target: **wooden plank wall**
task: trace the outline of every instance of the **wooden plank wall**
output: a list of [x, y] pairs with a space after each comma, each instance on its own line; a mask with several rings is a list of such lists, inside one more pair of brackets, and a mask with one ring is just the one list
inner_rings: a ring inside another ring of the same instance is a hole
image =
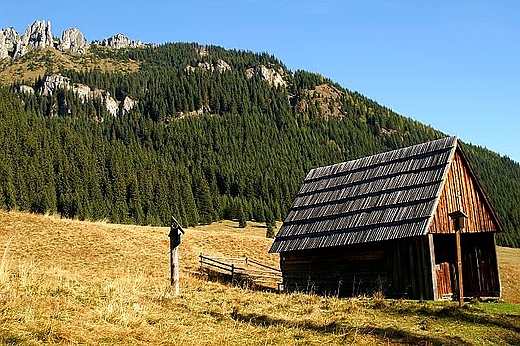
[[411, 299], [422, 299], [433, 300], [434, 298], [432, 271], [428, 235], [419, 237], [407, 238], [393, 241], [389, 251], [388, 269], [389, 273], [388, 279], [389, 291], [393, 297], [405, 297]]
[[495, 234], [491, 233], [484, 233], [482, 234], [466, 234], [461, 236], [462, 259], [463, 265], [463, 292], [465, 297], [500, 297], [500, 284], [498, 266], [494, 238]]
[[298, 291], [328, 295], [337, 295], [341, 297], [364, 295], [371, 295], [381, 287], [386, 286], [386, 247], [381, 244], [373, 243], [369, 246], [365, 244], [319, 249], [280, 253], [280, 266], [283, 274], [284, 288], [287, 292]]
[[[463, 274], [463, 293], [464, 297], [500, 297], [500, 284], [498, 266], [494, 239], [495, 233], [485, 232], [487, 233], [467, 233], [461, 235], [462, 264]], [[458, 295], [457, 266], [455, 235], [449, 234], [438, 234], [434, 236], [435, 258], [438, 298], [451, 294], [454, 296]]]
[[434, 299], [433, 294], [432, 269], [427, 236], [381, 242], [377, 242], [330, 248], [311, 250], [288, 252], [280, 254], [280, 266], [283, 273], [284, 289], [289, 292], [294, 291], [310, 292], [327, 295], [337, 295], [341, 297], [365, 295], [371, 296], [375, 292], [380, 290], [388, 297], [406, 297], [412, 299]]
[[453, 296], [454, 292], [454, 281], [451, 274], [452, 272], [451, 268], [451, 264], [447, 262], [443, 262], [437, 265], [436, 274], [437, 285], [438, 293], [438, 298], [440, 299], [444, 297], [448, 297]]
[[441, 195], [434, 217], [430, 225], [430, 233], [455, 233], [454, 228], [448, 215], [451, 212], [460, 210], [468, 215], [467, 226], [464, 232], [496, 232], [498, 227], [494, 223], [489, 210], [485, 204], [485, 198], [479, 191], [477, 185], [473, 180], [468, 170], [465, 166], [462, 158], [459, 152], [456, 152], [453, 162], [448, 172], [444, 188]]

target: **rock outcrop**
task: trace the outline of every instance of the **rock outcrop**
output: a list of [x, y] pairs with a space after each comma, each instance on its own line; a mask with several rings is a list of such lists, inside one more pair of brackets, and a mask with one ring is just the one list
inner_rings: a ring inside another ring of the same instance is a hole
[[62, 89], [68, 90], [71, 89], [70, 80], [69, 78], [59, 75], [51, 75], [46, 77], [41, 88], [40, 87], [39, 94], [41, 95], [51, 97], [57, 90]]
[[[127, 96], [122, 102], [119, 102], [112, 97], [108, 91], [100, 89], [92, 90], [89, 86], [81, 84], [71, 84], [70, 79], [67, 77], [60, 75], [51, 75], [46, 77], [41, 88], [38, 90], [38, 94], [49, 97], [55, 94], [59, 89], [70, 90], [74, 93], [84, 102], [89, 99], [95, 98], [100, 99], [105, 103], [107, 111], [113, 116], [116, 116], [126, 114], [135, 106], [136, 102]], [[20, 86], [20, 92], [30, 93], [29, 88], [34, 92], [33, 89], [27, 86]]]
[[35, 94], [35, 90], [31, 86], [25, 85], [20, 85], [19, 90], [20, 93], [33, 95]]
[[134, 48], [143, 46], [142, 42], [138, 40], [137, 41], [133, 41], [129, 38], [122, 34], [118, 34], [107, 38], [106, 38], [102, 41], [101, 46], [107, 47], [115, 49], [128, 48]]
[[10, 56], [14, 56], [17, 51], [18, 51], [18, 47], [21, 43], [20, 36], [14, 28], [10, 27], [4, 30], [0, 30], [0, 59], [6, 58]]
[[35, 21], [31, 26], [27, 28], [25, 33], [21, 38], [23, 46], [27, 47], [31, 47], [37, 49], [41, 49], [53, 46], [53, 42], [51, 30], [51, 22], [39, 21]]
[[128, 113], [129, 111], [133, 109], [137, 102], [130, 98], [131, 97], [126, 96], [122, 103], [120, 104], [122, 112], [124, 113]]
[[217, 71], [221, 73], [231, 70], [231, 66], [228, 63], [221, 59], [219, 59], [213, 64], [209, 62], [199, 62], [196, 67], [192, 66], [187, 66], [185, 69], [188, 73], [196, 71], [197, 69], [201, 69], [212, 72], [216, 70]]
[[[62, 51], [69, 51], [81, 54], [85, 54], [90, 46], [84, 35], [76, 28], [65, 30], [62, 34], [61, 39], [53, 40], [50, 21], [35, 21], [32, 25], [28, 26], [24, 34], [20, 35], [14, 28], [0, 29], [0, 59], [11, 57], [16, 58], [23, 56], [31, 49], [43, 49], [48, 47], [52, 47]], [[134, 41], [122, 34], [118, 34], [99, 42], [92, 42], [103, 46], [116, 49], [140, 47], [144, 45], [141, 41]]]
[[85, 53], [89, 46], [88, 42], [80, 31], [76, 28], [71, 28], [63, 32], [61, 40], [56, 48], [61, 51], [66, 51], [66, 50], [77, 53], [81, 54]]
[[255, 75], [257, 75], [268, 82], [272, 86], [278, 87], [279, 86], [286, 86], [286, 82], [283, 78], [282, 74], [283, 72], [282, 70], [278, 71], [268, 68], [264, 65], [260, 65], [246, 70], [246, 74], [250, 79]]
[[29, 49], [42, 49], [48, 47], [53, 47], [53, 40], [51, 30], [51, 23], [43, 21], [36, 21], [30, 26], [28, 26], [25, 32], [21, 37], [14, 28], [10, 27], [4, 30], [0, 30], [0, 59], [10, 57], [17, 58], [22, 56], [27, 53]]

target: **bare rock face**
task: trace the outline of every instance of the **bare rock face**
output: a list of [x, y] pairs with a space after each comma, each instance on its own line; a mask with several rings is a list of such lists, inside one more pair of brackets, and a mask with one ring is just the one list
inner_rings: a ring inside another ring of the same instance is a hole
[[20, 85], [19, 90], [20, 93], [26, 94], [33, 95], [35, 94], [35, 90], [31, 86], [25, 85]]
[[[51, 75], [46, 77], [40, 90], [38, 91], [40, 95], [51, 97], [58, 90], [70, 90], [80, 98], [84, 102], [89, 99], [97, 98], [103, 100], [106, 106], [107, 111], [114, 117], [123, 114], [127, 113], [136, 105], [137, 101], [132, 100], [130, 97], [126, 97], [123, 102], [119, 102], [112, 97], [108, 91], [100, 89], [92, 90], [89, 86], [81, 84], [71, 84], [70, 79], [67, 77], [60, 75]], [[30, 88], [34, 94], [34, 91], [31, 87], [21, 85], [20, 92], [25, 92], [30, 93]]]
[[231, 66], [228, 63], [221, 59], [219, 59], [216, 64], [216, 67], [217, 71], [222, 72], [229, 71], [231, 70]]
[[118, 34], [107, 38], [105, 38], [101, 44], [101, 46], [108, 47], [115, 49], [128, 48], [134, 48], [139, 47], [144, 45], [141, 41], [133, 41], [129, 38], [122, 34]]
[[53, 42], [51, 30], [51, 23], [43, 21], [35, 21], [32, 25], [27, 27], [24, 35], [20, 36], [14, 28], [10, 27], [5, 30], [0, 30], [0, 58], [12, 57], [17, 58], [23, 56], [30, 48], [41, 49], [53, 46]]
[[88, 42], [80, 31], [76, 28], [71, 28], [63, 32], [62, 37], [59, 43], [57, 48], [61, 51], [67, 50], [73, 52], [81, 54], [85, 53], [89, 46]]
[[121, 111], [123, 114], [127, 113], [132, 109], [133, 109], [137, 102], [130, 98], [131, 97], [126, 96], [121, 105]]
[[71, 88], [70, 79], [66, 77], [59, 75], [50, 75], [45, 78], [42, 88], [39, 91], [40, 95], [47, 96], [52, 96], [57, 90], [62, 89], [67, 90]]
[[83, 101], [84, 101], [92, 97], [92, 91], [90, 87], [86, 85], [80, 84], [75, 84], [77, 85], [73, 85], [72, 88], [73, 92]]
[[[32, 25], [28, 26], [24, 34], [20, 35], [14, 28], [0, 29], [0, 59], [11, 57], [18, 58], [24, 55], [31, 49], [43, 49], [47, 47], [53, 47], [61, 51], [69, 51], [81, 54], [84, 54], [90, 46], [84, 36], [77, 28], [73, 28], [66, 30], [62, 33], [62, 37], [55, 42], [53, 40], [50, 21], [35, 21]], [[142, 42], [138, 40], [134, 41], [122, 34], [118, 34], [103, 40], [103, 42], [95, 41], [91, 44], [97, 44], [114, 49], [127, 48], [134, 48], [144, 46]]]
[[6, 58], [10, 56], [14, 56], [19, 50], [21, 45], [21, 38], [14, 28], [10, 27], [4, 30], [0, 30], [0, 59]]
[[217, 71], [221, 73], [232, 70], [231, 69], [231, 67], [228, 63], [221, 59], [220, 59], [215, 63], [213, 64], [209, 62], [199, 62], [196, 67], [191, 66], [187, 66], [185, 69], [188, 73], [193, 72], [194, 72], [198, 69], [206, 70], [212, 72]]
[[51, 24], [49, 20], [47, 23], [44, 21], [35, 21], [31, 26], [27, 28], [25, 33], [21, 39], [24, 46], [32, 47], [38, 49], [42, 49], [48, 47], [52, 47], [53, 45], [51, 29]]
[[272, 86], [278, 87], [279, 86], [286, 86], [286, 83], [282, 76], [281, 71], [280, 72], [273, 69], [270, 69], [263, 65], [252, 68], [246, 69], [246, 74], [250, 79], [253, 75], [257, 75], [268, 82]]
[[9, 52], [7, 48], [7, 46], [5, 42], [5, 37], [4, 30], [0, 30], [0, 60], [8, 57], [9, 56]]
[[112, 116], [116, 117], [118, 114], [119, 107], [117, 102], [114, 98], [113, 99], [107, 91], [107, 94], [104, 100], [105, 102], [106, 107], [108, 111]]

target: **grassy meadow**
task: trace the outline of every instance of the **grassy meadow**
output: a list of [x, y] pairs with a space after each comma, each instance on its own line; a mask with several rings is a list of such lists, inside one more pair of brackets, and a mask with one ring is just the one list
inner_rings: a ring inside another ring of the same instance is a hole
[[102, 59], [91, 53], [83, 54], [79, 54], [68, 52], [61, 52], [52, 48], [47, 48], [40, 50], [33, 50], [17, 60], [7, 59], [0, 60], [0, 85], [5, 85], [10, 84], [14, 81], [21, 82], [32, 83], [39, 77], [43, 76], [50, 71], [53, 73], [58, 73], [60, 67], [78, 71], [97, 68], [104, 72], [112, 72], [127, 73], [137, 71], [139, 67], [138, 63], [134, 61], [117, 61], [113, 59], [106, 58]]
[[187, 229], [180, 250], [181, 296], [171, 296], [169, 286], [169, 242], [167, 228], [73, 221], [51, 216], [0, 212], [0, 344], [55, 344], [254, 345], [421, 344], [426, 345], [446, 344], [467, 345], [496, 344], [520, 344], [520, 249], [499, 248], [504, 303], [470, 303], [461, 308], [454, 302], [423, 302], [400, 300], [386, 300], [381, 297], [346, 299], [300, 294], [279, 294], [245, 289], [207, 280], [195, 274], [198, 268], [198, 254], [203, 253], [215, 256], [250, 257], [272, 265], [278, 265], [278, 255], [266, 254], [272, 240], [265, 238], [264, 226], [250, 223], [246, 229], [239, 229], [236, 222], [224, 222]]

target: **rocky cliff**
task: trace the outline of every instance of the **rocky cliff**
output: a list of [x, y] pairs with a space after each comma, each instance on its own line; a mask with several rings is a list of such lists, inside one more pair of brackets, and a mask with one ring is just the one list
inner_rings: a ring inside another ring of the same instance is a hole
[[68, 50], [77, 53], [84, 54], [89, 46], [88, 42], [80, 31], [76, 28], [71, 28], [63, 32], [61, 40], [58, 45], [57, 49], [64, 51]]
[[259, 76], [266, 81], [271, 85], [276, 87], [281, 86], [286, 86], [286, 83], [282, 76], [283, 70], [276, 71], [276, 70], [268, 68], [264, 65], [260, 65], [255, 67], [247, 69], [246, 74], [250, 79], [255, 75]]
[[[42, 49], [47, 47], [51, 47], [61, 51], [69, 51], [81, 54], [85, 54], [90, 45], [82, 33], [77, 28], [73, 28], [66, 30], [62, 33], [61, 39], [53, 39], [50, 21], [35, 21], [32, 25], [28, 26], [24, 34], [20, 35], [14, 28], [0, 29], [0, 60], [8, 57], [17, 58], [22, 56], [32, 49]], [[95, 40], [92, 44], [96, 44], [115, 49], [139, 47], [145, 45], [140, 41], [134, 41], [130, 39], [122, 34], [118, 34], [105, 39], [101, 42]]]
[[128, 48], [134, 48], [138, 47], [143, 46], [143, 44], [140, 40], [134, 41], [122, 34], [118, 34], [107, 38], [106, 38], [102, 41], [100, 45], [103, 46], [115, 49]]
[[[112, 97], [108, 91], [100, 89], [96, 89], [92, 90], [89, 86], [82, 84], [72, 84], [69, 78], [61, 75], [48, 75], [43, 81], [42, 86], [35, 90], [31, 86], [21, 85], [19, 89], [20, 93], [33, 94], [37, 94], [49, 97], [54, 95], [59, 90], [70, 90], [80, 98], [84, 102], [89, 99], [97, 98], [102, 100], [110, 114], [114, 116], [120, 116], [126, 114], [135, 106], [136, 102], [127, 96], [123, 101], [119, 102]], [[66, 105], [62, 105], [59, 107], [67, 107]]]
[[23, 35], [19, 35], [14, 28], [10, 27], [6, 29], [0, 29], [0, 59], [9, 57], [17, 58], [26, 54], [28, 50], [32, 48], [37, 49], [41, 49], [53, 46], [53, 42], [51, 30], [51, 23], [43, 21], [35, 21], [32, 25], [28, 27]]

